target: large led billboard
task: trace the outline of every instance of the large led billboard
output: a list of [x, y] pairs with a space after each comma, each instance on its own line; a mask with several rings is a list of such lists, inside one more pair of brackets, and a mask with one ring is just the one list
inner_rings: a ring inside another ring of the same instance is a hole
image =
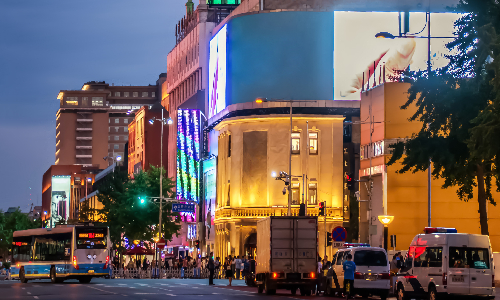
[[217, 164], [216, 162], [216, 158], [211, 158], [203, 162], [204, 186], [205, 211], [206, 221], [208, 226], [214, 225], [215, 216], [215, 212], [216, 204], [215, 206], [216, 194], [216, 176], [217, 172], [216, 168]]
[[227, 46], [227, 23], [219, 31], [210, 41], [209, 75], [209, 118], [214, 116], [226, 107], [226, 83], [227, 61], [226, 57], [227, 53], [226, 44]]
[[71, 180], [71, 176], [53, 176], [51, 183], [51, 198], [50, 219], [49, 223], [54, 227], [57, 222], [62, 221], [67, 221], [69, 217], [70, 200]]
[[200, 141], [201, 137], [200, 126], [200, 120], [201, 114], [199, 110], [178, 110], [178, 114], [177, 119], [178, 123], [177, 142], [177, 167], [176, 190], [176, 198], [180, 200], [186, 200], [199, 201], [200, 197], [200, 176], [201, 172], [200, 167]]
[[[454, 39], [454, 22], [462, 15], [454, 13], [431, 13], [430, 19], [431, 39], [427, 38], [427, 14], [423, 12], [411, 12], [405, 18], [405, 13], [391, 12], [354, 12], [336, 11], [334, 15], [334, 100], [360, 100], [360, 94], [363, 81], [372, 85], [387, 80], [392, 81], [397, 80], [401, 73], [408, 68], [412, 71], [426, 70], [428, 58], [428, 44], [430, 39], [430, 54], [432, 69], [442, 68], [448, 64], [447, 55], [451, 54], [445, 45]], [[403, 33], [405, 27], [409, 29], [408, 33]], [[405, 19], [408, 24], [404, 24]]]

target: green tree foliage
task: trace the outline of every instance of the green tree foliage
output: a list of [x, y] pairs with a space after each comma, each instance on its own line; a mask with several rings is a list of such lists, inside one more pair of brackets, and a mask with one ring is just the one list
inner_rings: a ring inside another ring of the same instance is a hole
[[[160, 169], [151, 165], [150, 171], [135, 174], [133, 179], [129, 179], [126, 173], [122, 172], [116, 172], [113, 178], [107, 183], [99, 187], [99, 192], [98, 197], [104, 208], [96, 213], [107, 220], [110, 231], [111, 239], [114, 245], [121, 245], [122, 237], [127, 237], [129, 241], [135, 240], [139, 240], [143, 241], [152, 240], [158, 232], [159, 214], [159, 206], [150, 197], [159, 197], [159, 181]], [[163, 201], [162, 220], [162, 230], [165, 240], [170, 240], [175, 233], [181, 228], [176, 222], [178, 215], [171, 212], [171, 204], [166, 204]], [[169, 178], [163, 177], [163, 197], [173, 197], [173, 181]], [[141, 203], [141, 199], [144, 199], [144, 203]]]
[[477, 199], [479, 208], [481, 233], [488, 235], [487, 202], [495, 204], [491, 193], [492, 183], [492, 176], [497, 176], [492, 165], [498, 158], [495, 151], [490, 148], [492, 143], [499, 143], [497, 134], [500, 130], [495, 123], [499, 122], [499, 115], [494, 113], [499, 101], [498, 85], [491, 84], [498, 81], [498, 58], [492, 64], [492, 58], [497, 57], [500, 49], [496, 32], [500, 30], [500, 5], [495, 0], [483, 0], [467, 1], [461, 0], [455, 9], [461, 12], [468, 12], [454, 24], [458, 38], [446, 46], [456, 54], [449, 56], [450, 62], [445, 68], [436, 70], [428, 74], [424, 72], [410, 74], [413, 78], [408, 101], [401, 108], [406, 109], [411, 105], [416, 105], [417, 110], [409, 120], [422, 122], [422, 129], [407, 141], [396, 144], [389, 165], [402, 159], [401, 173], [410, 171], [414, 172], [427, 170], [430, 158], [433, 164], [432, 174], [436, 178], [444, 178], [443, 188], [458, 186], [457, 194], [461, 200], [466, 201], [474, 198], [473, 191], [477, 188]]
[[42, 222], [41, 218], [31, 221], [27, 214], [22, 213], [19, 209], [12, 213], [7, 216], [0, 210], [0, 256], [6, 258], [9, 250], [12, 244], [13, 232], [15, 231], [24, 230], [42, 227]]

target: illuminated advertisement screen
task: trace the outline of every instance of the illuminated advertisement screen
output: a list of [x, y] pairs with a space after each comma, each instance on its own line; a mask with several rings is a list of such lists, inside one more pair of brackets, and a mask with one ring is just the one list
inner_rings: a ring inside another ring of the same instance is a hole
[[209, 76], [209, 118], [214, 116], [226, 107], [226, 75], [227, 71], [226, 60], [227, 25], [224, 25], [218, 33], [214, 36], [210, 42]]
[[182, 200], [188, 200], [199, 201], [200, 197], [200, 136], [200, 120], [201, 114], [199, 110], [178, 110], [177, 153], [177, 167], [176, 190], [176, 198]]
[[[427, 17], [425, 12], [411, 12], [405, 19], [405, 13], [391, 12], [354, 12], [336, 11], [334, 15], [334, 100], [360, 100], [360, 93], [363, 82], [369, 82], [371, 86], [384, 82], [384, 76], [387, 81], [396, 81], [404, 70], [408, 69], [412, 71], [426, 70], [428, 58]], [[445, 45], [454, 40], [454, 22], [462, 15], [454, 13], [431, 13], [431, 26], [430, 53], [432, 70], [448, 65], [449, 60], [444, 56], [451, 54]], [[409, 29], [409, 33], [403, 34], [405, 26]], [[404, 24], [406, 19], [409, 24]]]
[[71, 176], [53, 176], [51, 186], [52, 190], [51, 197], [51, 205], [50, 222], [54, 228], [56, 223], [63, 220], [67, 220], [69, 218], [70, 196], [71, 180]]
[[205, 204], [205, 214], [207, 222], [207, 225], [214, 225], [215, 213], [216, 188], [216, 158], [212, 158], [203, 162], [204, 185], [204, 189], [205, 195], [204, 194]]

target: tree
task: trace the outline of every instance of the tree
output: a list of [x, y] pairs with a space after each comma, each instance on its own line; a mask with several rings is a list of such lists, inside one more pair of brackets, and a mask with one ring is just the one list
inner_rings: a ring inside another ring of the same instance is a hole
[[493, 0], [469, 1], [461, 0], [455, 10], [470, 12], [464, 15], [454, 24], [458, 38], [446, 46], [455, 53], [447, 57], [451, 60], [447, 66], [429, 73], [425, 72], [413, 73], [406, 77], [412, 84], [409, 90], [409, 99], [401, 108], [406, 110], [411, 104], [416, 105], [417, 110], [409, 120], [422, 122], [422, 129], [409, 140], [395, 144], [393, 154], [388, 164], [391, 165], [402, 158], [402, 167], [398, 172], [402, 173], [410, 171], [414, 172], [427, 170], [430, 158], [433, 164], [432, 174], [434, 178], [444, 178], [443, 188], [458, 186], [457, 194], [461, 200], [468, 201], [474, 197], [473, 192], [476, 186], [480, 220], [481, 234], [489, 234], [487, 216], [487, 202], [496, 204], [491, 194], [493, 172], [492, 167], [493, 159], [481, 153], [488, 145], [489, 141], [481, 139], [479, 127], [483, 113], [498, 97], [498, 91], [491, 83], [498, 79], [492, 64], [492, 57], [498, 56], [498, 38], [496, 33], [500, 28], [500, 5]]
[[[99, 187], [99, 192], [98, 197], [104, 208], [97, 213], [104, 216], [110, 229], [110, 233], [111, 239], [114, 245], [120, 245], [123, 240], [122, 236], [127, 237], [129, 241], [136, 240], [152, 240], [158, 231], [159, 215], [159, 207], [151, 201], [151, 197], [159, 197], [159, 179], [160, 169], [152, 166], [149, 171], [135, 174], [133, 180], [128, 178], [127, 174], [123, 172], [117, 172], [109, 182]], [[181, 227], [175, 222], [180, 215], [171, 213], [171, 204], [164, 204], [163, 207], [162, 229], [165, 239], [169, 240]], [[173, 196], [173, 181], [169, 178], [163, 177], [163, 193], [164, 197], [169, 197]], [[141, 199], [145, 200], [141, 204]], [[161, 170], [165, 173], [164, 169]]]

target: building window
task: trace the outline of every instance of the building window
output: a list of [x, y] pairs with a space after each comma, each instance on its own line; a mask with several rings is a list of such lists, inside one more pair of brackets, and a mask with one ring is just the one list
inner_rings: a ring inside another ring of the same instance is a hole
[[119, 140], [119, 136], [114, 136], [114, 140], [117, 141]]
[[92, 97], [92, 106], [103, 106], [103, 97]]
[[119, 127], [115, 127], [115, 132], [119, 132]]
[[310, 132], [309, 135], [309, 154], [313, 155], [317, 155], [318, 153], [318, 134], [317, 132], [313, 133]]
[[128, 127], [124, 127], [124, 132], [128, 132]]
[[152, 97], [156, 97], [155, 92], [152, 92]]
[[293, 132], [292, 135], [292, 154], [300, 154], [300, 133], [298, 132]]
[[125, 125], [126, 124], [130, 123], [129, 122], [129, 121], [126, 117], [124, 120]]
[[88, 97], [82, 97], [82, 106], [88, 106]]
[[115, 123], [119, 123], [119, 118], [115, 118]]
[[228, 157], [231, 157], [231, 135], [229, 135], [228, 140]]
[[115, 97], [120, 97], [120, 92], [115, 92]]
[[309, 183], [308, 198], [308, 204], [311, 205], [317, 205], [317, 183]]
[[230, 182], [228, 185], [228, 190], [227, 199], [226, 206], [230, 206], [230, 202], [231, 204], [230, 199]]
[[133, 97], [138, 97], [138, 92], [133, 92]]
[[78, 97], [66, 97], [66, 100], [65, 101], [66, 105], [70, 105], [77, 106], [78, 104]]
[[129, 92], [124, 92], [124, 97], [129, 97]]
[[142, 97], [148, 97], [148, 92], [142, 92]]
[[114, 147], [114, 149], [119, 149], [119, 145], [117, 144], [115, 144]]
[[299, 205], [300, 203], [300, 183], [292, 183], [291, 189], [292, 193], [292, 205]]

